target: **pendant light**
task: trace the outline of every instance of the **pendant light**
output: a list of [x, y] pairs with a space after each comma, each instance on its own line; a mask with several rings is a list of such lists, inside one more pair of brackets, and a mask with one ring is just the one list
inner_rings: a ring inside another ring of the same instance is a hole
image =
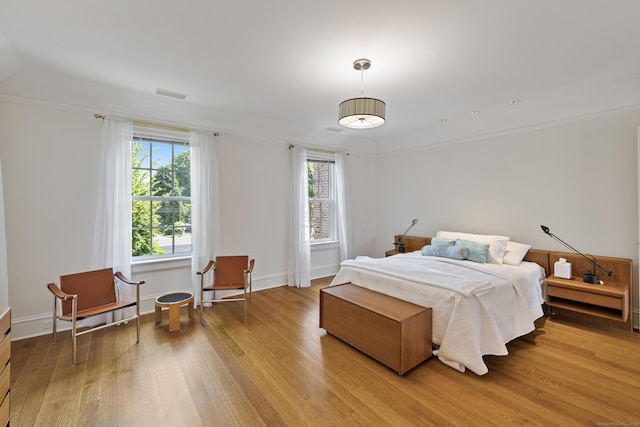
[[361, 88], [360, 97], [346, 100], [339, 105], [339, 124], [345, 127], [355, 129], [363, 129], [381, 126], [385, 123], [385, 110], [386, 104], [382, 101], [377, 99], [364, 97], [363, 82], [363, 71], [371, 67], [371, 63], [369, 59], [359, 59], [353, 62], [353, 68], [361, 72]]

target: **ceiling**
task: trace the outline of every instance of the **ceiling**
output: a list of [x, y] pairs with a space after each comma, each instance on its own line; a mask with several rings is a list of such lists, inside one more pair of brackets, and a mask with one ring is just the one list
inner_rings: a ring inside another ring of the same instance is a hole
[[[633, 0], [421, 0], [369, 1], [247, 0], [243, 1], [189, 0], [159, 3], [149, 0], [61, 0], [3, 0], [0, 4], [0, 96], [34, 99], [135, 117], [230, 131], [324, 146], [371, 145], [376, 153], [411, 148], [614, 111], [640, 108], [640, 2]], [[387, 102], [387, 123], [378, 129], [346, 130], [337, 124], [338, 103], [360, 95], [360, 73], [352, 68], [354, 59], [369, 58], [373, 66], [364, 73], [364, 94]], [[158, 88], [188, 95], [183, 101], [154, 94]]]

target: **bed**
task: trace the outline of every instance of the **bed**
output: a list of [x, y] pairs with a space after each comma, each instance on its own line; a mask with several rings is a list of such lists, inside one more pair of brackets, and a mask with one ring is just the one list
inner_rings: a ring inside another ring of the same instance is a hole
[[[528, 245], [516, 244], [519, 252], [515, 258], [505, 258], [509, 239], [502, 236], [488, 236], [463, 233], [438, 232], [433, 240], [427, 237], [405, 236], [403, 242], [408, 252], [382, 258], [359, 257], [344, 261], [330, 285], [335, 285], [348, 282], [432, 309], [433, 313], [432, 325], [433, 331], [434, 355], [445, 364], [463, 373], [467, 368], [478, 375], [485, 375], [489, 370], [483, 360], [483, 355], [508, 355], [506, 343], [535, 329], [534, 321], [543, 315], [544, 291], [545, 280], [548, 270], [548, 252], [530, 249]], [[488, 246], [494, 251], [489, 261], [481, 262], [433, 254], [428, 250], [440, 245], [443, 240], [481, 243], [483, 248]], [[492, 237], [499, 237], [503, 240], [492, 247]], [[477, 242], [467, 239], [485, 240]]]

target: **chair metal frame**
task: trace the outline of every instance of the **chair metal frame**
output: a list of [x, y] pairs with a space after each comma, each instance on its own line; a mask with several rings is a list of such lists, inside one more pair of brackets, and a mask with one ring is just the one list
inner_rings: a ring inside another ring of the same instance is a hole
[[[78, 299], [83, 297], [81, 294], [72, 294], [64, 292], [56, 283], [50, 283], [46, 286], [53, 295], [53, 310], [52, 343], [56, 345], [57, 339], [57, 320], [72, 322], [71, 335], [72, 333], [72, 366], [76, 366], [77, 337], [92, 332], [109, 327], [118, 325], [132, 320], [136, 320], [136, 345], [140, 341], [140, 286], [146, 281], [132, 281], [127, 278], [120, 272], [113, 273], [112, 269], [108, 269], [114, 277], [113, 281], [114, 291], [115, 293], [116, 279], [123, 283], [135, 286], [136, 292], [135, 300], [119, 301], [115, 301], [111, 303], [79, 311], [78, 310]], [[101, 325], [91, 327], [82, 331], [77, 331], [77, 321], [82, 320], [97, 315], [109, 313], [122, 309], [135, 306], [136, 307], [135, 314], [125, 318]], [[64, 307], [64, 302], [71, 302], [71, 308], [70, 312], [58, 314], [58, 299], [61, 303], [61, 307]], [[63, 281], [63, 276], [61, 276], [61, 286]]]
[[[248, 256], [241, 255], [239, 256], [217, 256], [215, 260], [210, 260], [203, 270], [196, 272], [200, 277], [200, 298], [199, 307], [200, 323], [204, 325], [203, 316], [203, 307], [205, 303], [216, 303], [238, 301], [244, 301], [244, 322], [247, 322], [247, 287], [249, 290], [249, 302], [252, 302], [252, 272], [256, 261]], [[238, 283], [216, 283], [215, 271], [216, 269], [216, 261], [220, 258], [240, 258], [238, 257], [247, 258], [247, 265], [244, 271], [244, 281], [242, 284]], [[243, 297], [231, 297], [216, 299], [215, 294], [215, 290], [243, 290]], [[205, 285], [205, 276], [210, 271], [214, 273], [211, 281], [211, 285]], [[212, 291], [213, 298], [209, 299], [204, 298], [204, 291]]]

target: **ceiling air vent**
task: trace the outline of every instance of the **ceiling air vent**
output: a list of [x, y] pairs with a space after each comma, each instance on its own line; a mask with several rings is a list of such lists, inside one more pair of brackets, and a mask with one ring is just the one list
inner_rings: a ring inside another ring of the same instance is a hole
[[159, 95], [173, 98], [183, 100], [187, 98], [187, 95], [162, 89], [157, 88], [156, 90], [156, 94]]

